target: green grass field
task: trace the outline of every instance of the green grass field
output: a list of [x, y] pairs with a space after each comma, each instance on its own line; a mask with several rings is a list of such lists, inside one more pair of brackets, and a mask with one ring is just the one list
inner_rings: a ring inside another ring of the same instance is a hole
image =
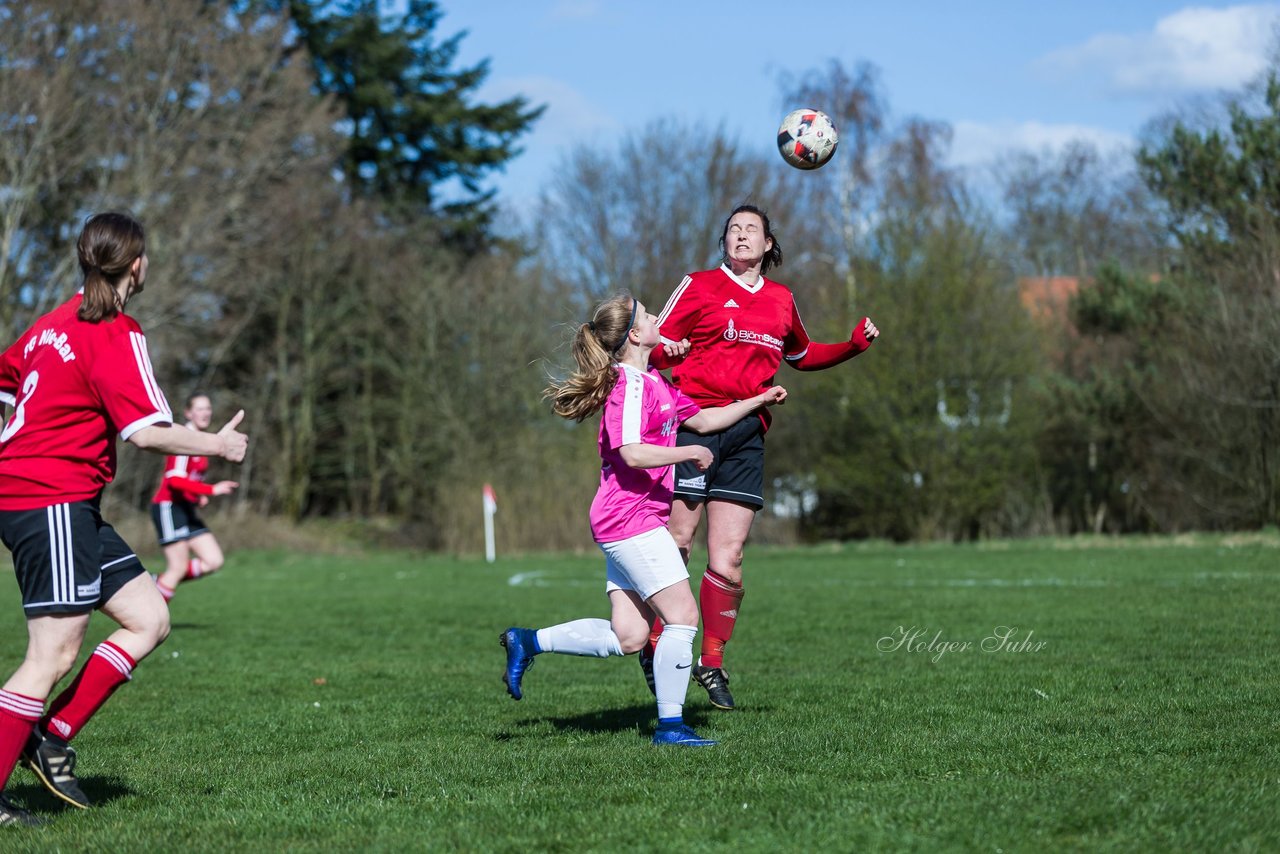
[[[269, 553], [233, 553], [221, 575], [183, 587], [174, 605], [174, 633], [77, 739], [83, 788], [97, 804], [88, 812], [59, 809], [24, 768], [15, 771], [7, 792], [50, 820], [40, 830], [4, 829], [0, 851], [660, 850], [1273, 851], [1280, 849], [1280, 542], [1272, 538], [1047, 541], [976, 546], [858, 546], [795, 550], [750, 549], [743, 615], [727, 661], [740, 710], [719, 713], [693, 685], [685, 718], [722, 745], [704, 751], [653, 748], [654, 708], [635, 661], [542, 656], [525, 681], [526, 699], [516, 704], [503, 693], [498, 633], [509, 625], [539, 626], [583, 616], [606, 616], [601, 561], [593, 556], [500, 559], [497, 563], [384, 553], [342, 558]], [[7, 581], [0, 610], [5, 673], [17, 665], [26, 642], [15, 585]], [[90, 642], [104, 637], [110, 624], [95, 616]]]

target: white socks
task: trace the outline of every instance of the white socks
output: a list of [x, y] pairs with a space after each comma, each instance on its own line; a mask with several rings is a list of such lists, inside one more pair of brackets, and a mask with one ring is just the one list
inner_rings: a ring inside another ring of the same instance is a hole
[[623, 655], [620, 643], [608, 620], [596, 618], [586, 618], [537, 630], [537, 644], [541, 651], [605, 658], [611, 655]]
[[[659, 719], [680, 718], [688, 689], [693, 658], [692, 648], [697, 626], [666, 624], [655, 648], [653, 667]], [[623, 655], [620, 643], [608, 620], [596, 618], [585, 618], [537, 630], [537, 645], [542, 652], [548, 652], [605, 658], [614, 655]]]
[[666, 624], [655, 648], [653, 667], [659, 719], [680, 718], [688, 688], [693, 657], [692, 646], [697, 630], [696, 626]]

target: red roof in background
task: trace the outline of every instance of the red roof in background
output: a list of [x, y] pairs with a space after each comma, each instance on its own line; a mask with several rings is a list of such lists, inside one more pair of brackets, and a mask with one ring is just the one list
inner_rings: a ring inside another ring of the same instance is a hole
[[1070, 300], [1079, 290], [1079, 278], [1072, 276], [1055, 276], [1053, 277], [1027, 277], [1019, 279], [1018, 284], [1019, 297], [1024, 307], [1034, 319], [1042, 321], [1055, 321], [1069, 325], [1068, 309]]

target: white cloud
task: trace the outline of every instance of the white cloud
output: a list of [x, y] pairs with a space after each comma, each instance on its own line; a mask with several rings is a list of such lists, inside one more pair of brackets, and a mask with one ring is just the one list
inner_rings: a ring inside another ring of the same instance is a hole
[[1056, 151], [1073, 141], [1089, 142], [1104, 153], [1132, 147], [1134, 140], [1127, 135], [1089, 126], [1070, 124], [1046, 124], [1032, 121], [988, 124], [959, 120], [953, 127], [954, 133], [950, 161], [958, 166], [976, 166], [988, 164], [1011, 150], [1027, 150], [1038, 153], [1047, 149]]
[[604, 109], [591, 103], [581, 92], [562, 80], [543, 77], [512, 77], [488, 82], [477, 94], [477, 100], [488, 103], [498, 102], [518, 95], [526, 97], [531, 105], [547, 105], [547, 109], [535, 125], [532, 134], [541, 146], [570, 146], [588, 137], [617, 133], [623, 125]]
[[1082, 44], [1054, 51], [1041, 59], [1037, 65], [1049, 72], [1065, 75], [1101, 76], [1107, 88], [1118, 93], [1143, 95], [1168, 94], [1238, 88], [1264, 69], [1280, 17], [1280, 4], [1268, 3], [1219, 8], [1188, 7], [1158, 20], [1151, 32], [1124, 35], [1111, 33], [1100, 34]]

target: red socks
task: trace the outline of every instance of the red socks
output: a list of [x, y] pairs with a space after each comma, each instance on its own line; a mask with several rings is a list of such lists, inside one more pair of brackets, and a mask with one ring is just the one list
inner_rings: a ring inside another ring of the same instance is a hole
[[0, 690], [0, 790], [6, 784], [35, 725], [43, 712], [44, 701], [8, 691]]
[[723, 665], [724, 647], [732, 635], [738, 614], [738, 609], [744, 595], [743, 586], [729, 581], [708, 567], [703, 576], [700, 589], [700, 608], [703, 627], [703, 635], [699, 662], [701, 666], [719, 668]]
[[70, 686], [55, 699], [41, 722], [46, 733], [69, 742], [121, 684], [129, 680], [136, 662], [118, 646], [105, 641], [96, 648]]
[[[744, 594], [741, 584], [734, 584], [708, 567], [703, 576], [700, 589], [699, 603], [703, 628], [703, 636], [699, 662], [701, 666], [718, 668], [723, 666], [724, 647], [732, 635], [736, 622], [738, 610]], [[661, 619], [655, 616], [651, 626], [650, 637], [641, 654], [651, 658], [664, 628]]]
[[656, 615], [653, 617], [648, 641], [642, 650], [640, 654], [645, 657], [652, 659], [655, 653], [657, 643], [661, 636], [665, 628], [661, 618]]

